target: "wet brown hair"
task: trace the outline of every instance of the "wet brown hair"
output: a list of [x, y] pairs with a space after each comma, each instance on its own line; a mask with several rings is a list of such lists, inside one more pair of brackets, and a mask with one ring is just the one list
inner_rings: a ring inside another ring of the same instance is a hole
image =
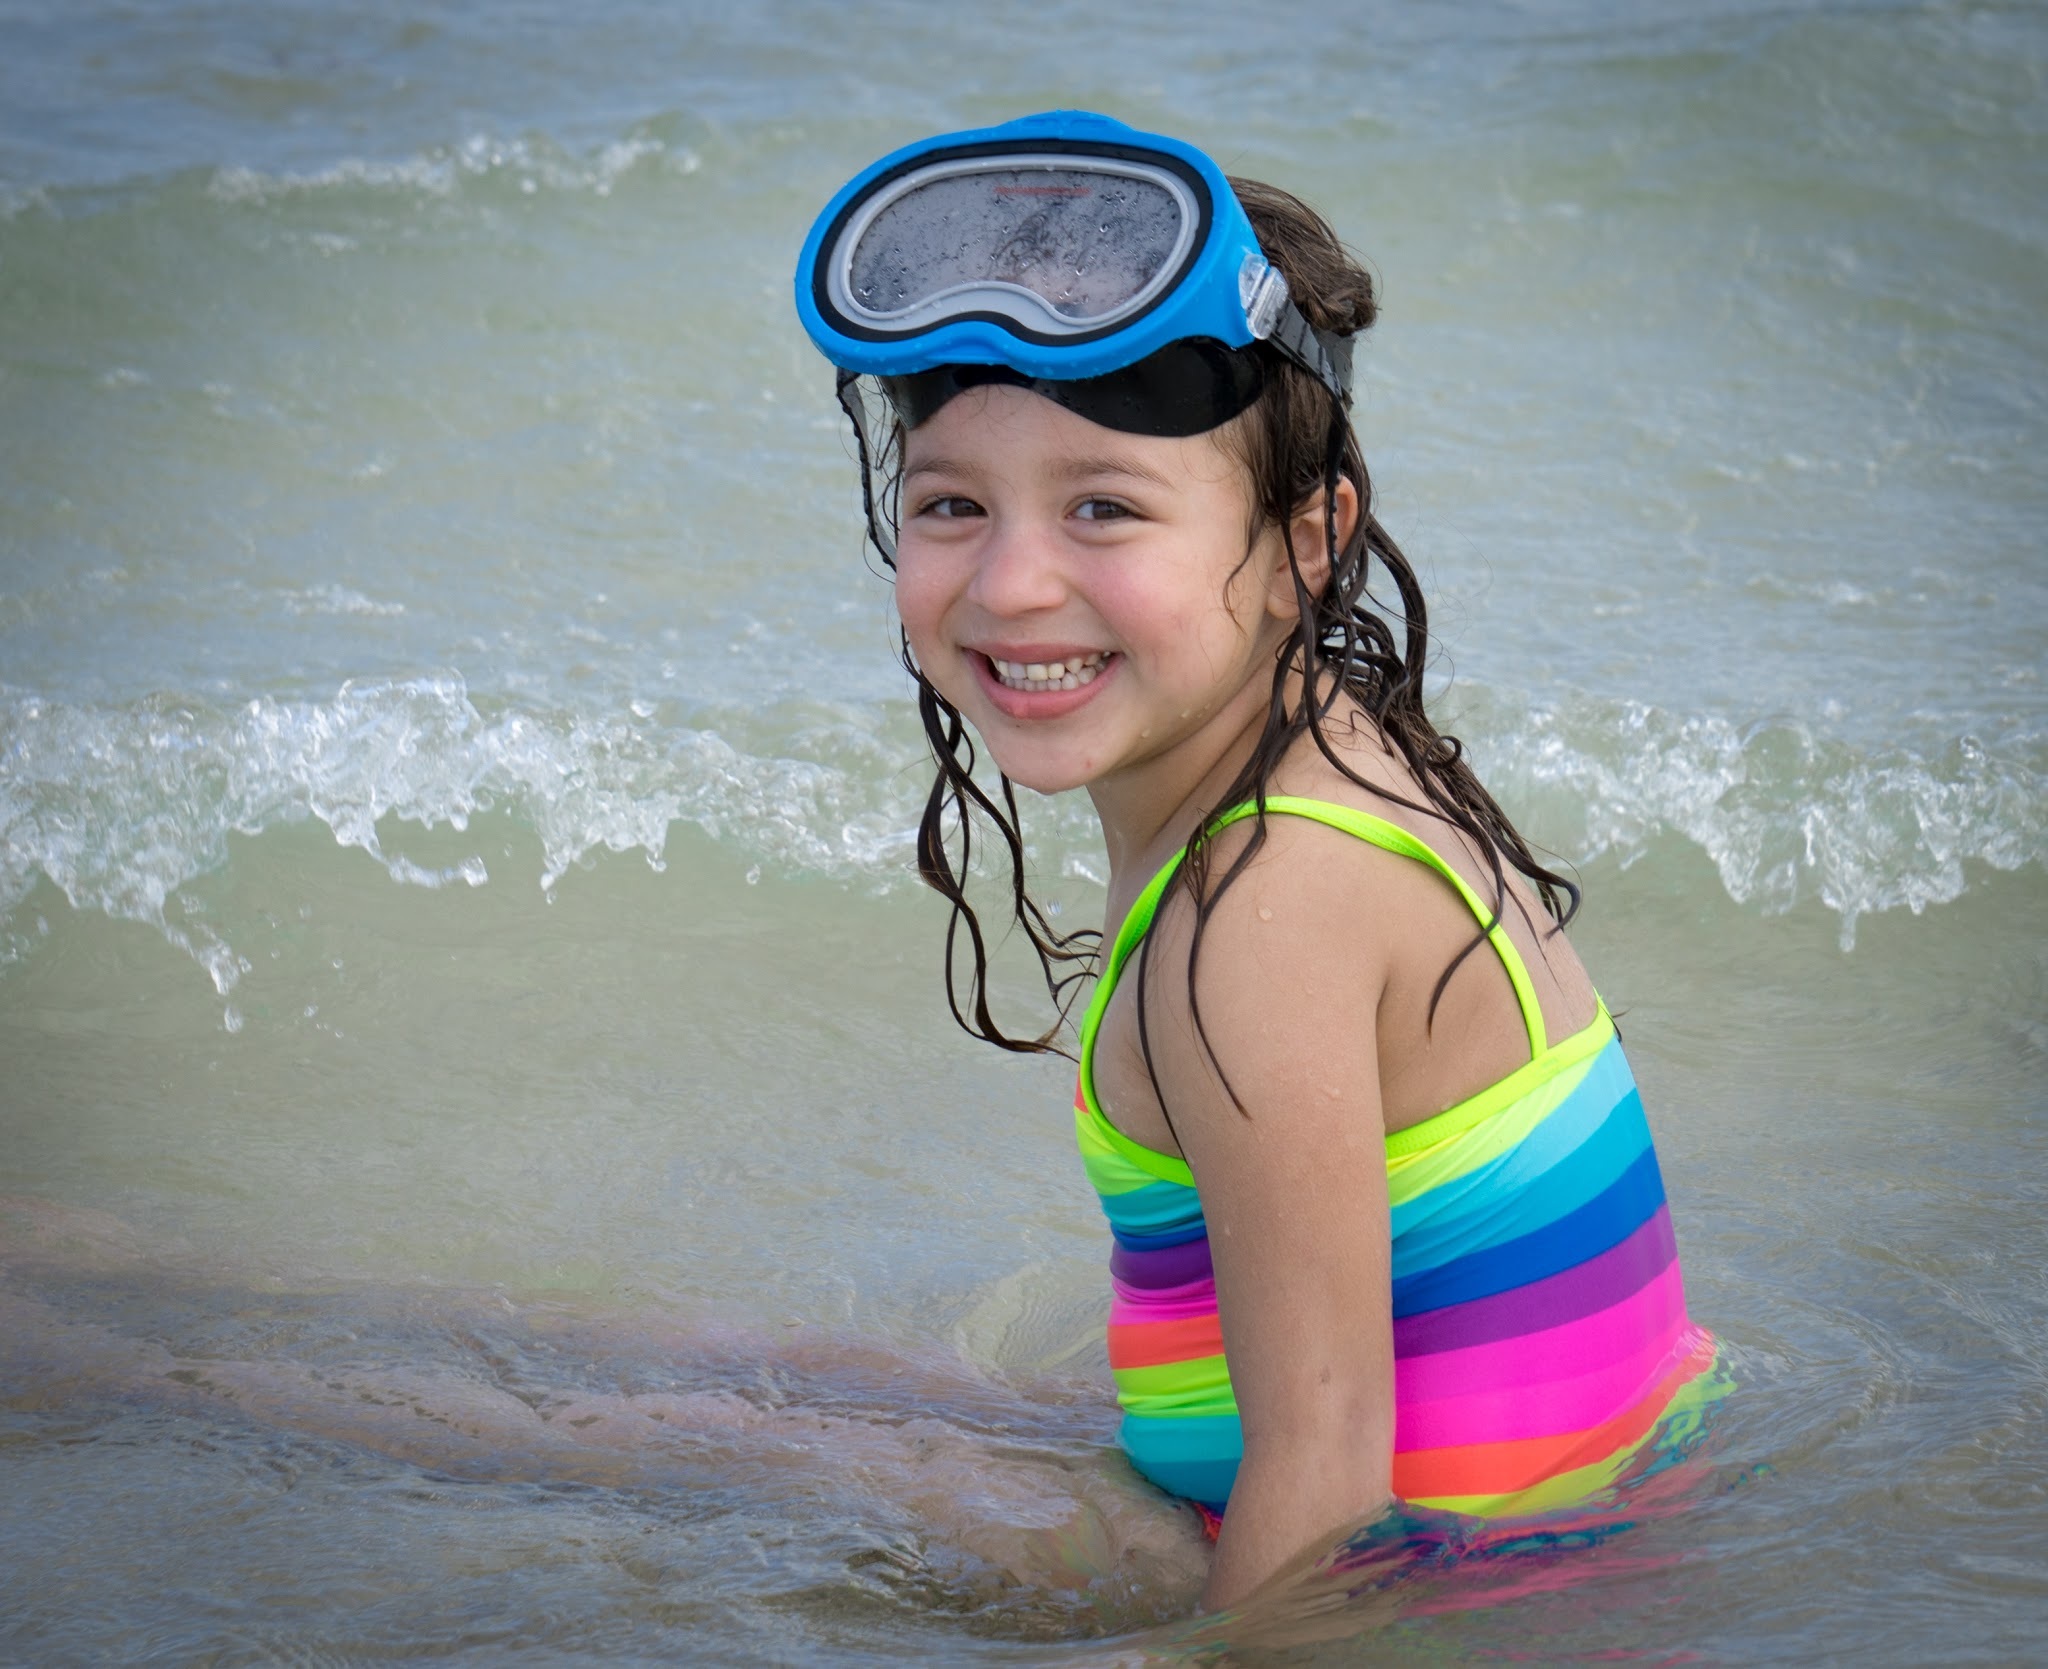
[[[1191, 1016], [1207, 1048], [1194, 982], [1204, 931], [1218, 901], [1254, 859], [1265, 840], [1266, 785], [1304, 733], [1337, 771], [1382, 799], [1442, 820], [1469, 836], [1491, 870], [1493, 918], [1445, 968], [1432, 995], [1431, 1016], [1456, 968], [1484, 942], [1507, 900], [1506, 867], [1525, 875], [1558, 927], [1570, 921], [1581, 899], [1575, 882], [1543, 865], [1471, 769], [1459, 740], [1439, 732], [1425, 713], [1422, 688], [1429, 647], [1426, 606], [1409, 561], [1373, 513], [1370, 477], [1347, 413], [1313, 375], [1276, 355], [1259, 400], [1215, 435], [1246, 469], [1252, 502], [1246, 549], [1276, 527], [1284, 538], [1300, 611], [1296, 628], [1276, 658], [1267, 717], [1249, 760], [1219, 799], [1219, 808], [1255, 802], [1249, 838], [1221, 874], [1211, 874], [1208, 831], [1198, 829], [1162, 906], [1184, 891], [1196, 912], [1187, 973]], [[919, 712], [937, 769], [916, 839], [919, 874], [952, 908], [943, 963], [949, 1006], [963, 1030], [1008, 1050], [1068, 1054], [1059, 1041], [1081, 981], [1095, 971], [1100, 933], [1060, 933], [1029, 894], [1015, 788], [1002, 776], [992, 792], [974, 777], [975, 747], [962, 717], [923, 676], [904, 637], [902, 659], [917, 683]], [[1296, 308], [1320, 330], [1352, 337], [1372, 326], [1379, 308], [1373, 278], [1317, 212], [1290, 193], [1262, 182], [1233, 178], [1231, 183], [1267, 256], [1285, 277]], [[1052, 1024], [1035, 1036], [1012, 1036], [995, 1019], [988, 1006], [989, 947], [981, 920], [967, 897], [977, 817], [991, 825], [1007, 862], [1012, 917], [1037, 957], [1056, 1011]], [[901, 430], [872, 451], [846, 378], [840, 393], [856, 423], [869, 536], [891, 567], [899, 506]], [[1334, 713], [1362, 710], [1404, 761], [1422, 797], [1396, 796], [1359, 776], [1333, 747], [1326, 728]], [[1313, 591], [1305, 581], [1290, 524], [1321, 493], [1329, 574]], [[1339, 478], [1352, 482], [1360, 509], [1357, 524], [1339, 548], [1335, 510]], [[1150, 936], [1138, 955], [1140, 1049], [1152, 1069], [1145, 998]], [[1368, 587], [1376, 567], [1392, 584], [1393, 598], [1381, 600]]]

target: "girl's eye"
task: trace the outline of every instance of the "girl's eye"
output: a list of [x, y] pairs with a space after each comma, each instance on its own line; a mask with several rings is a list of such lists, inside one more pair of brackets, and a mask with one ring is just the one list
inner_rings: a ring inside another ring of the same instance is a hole
[[919, 510], [920, 515], [932, 515], [949, 519], [975, 517], [984, 514], [982, 507], [975, 501], [962, 495], [942, 495], [926, 500]]
[[1106, 521], [1129, 518], [1134, 514], [1129, 507], [1116, 501], [1102, 498], [1093, 498], [1084, 501], [1077, 507], [1076, 514], [1080, 519], [1094, 521]]

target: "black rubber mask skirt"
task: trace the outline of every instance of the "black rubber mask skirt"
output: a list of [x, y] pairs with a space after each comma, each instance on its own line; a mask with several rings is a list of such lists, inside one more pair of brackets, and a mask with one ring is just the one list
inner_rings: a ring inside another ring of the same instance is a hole
[[906, 428], [917, 428], [958, 394], [980, 386], [1017, 386], [1038, 394], [1098, 425], [1125, 433], [1180, 438], [1208, 432], [1244, 412], [1265, 387], [1265, 362], [1255, 346], [1235, 350], [1209, 338], [1176, 341], [1135, 363], [1097, 377], [1078, 379], [1038, 379], [1003, 365], [956, 364], [878, 379]]

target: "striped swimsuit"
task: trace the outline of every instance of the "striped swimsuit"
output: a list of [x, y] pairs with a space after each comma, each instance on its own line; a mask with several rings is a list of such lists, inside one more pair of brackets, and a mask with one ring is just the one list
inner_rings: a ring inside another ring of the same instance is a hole
[[[1713, 1394], [1713, 1337], [1688, 1321], [1670, 1218], [1642, 1104], [1605, 1004], [1587, 1028], [1552, 1046], [1523, 960], [1500, 925], [1488, 935], [1516, 991], [1533, 1058], [1490, 1089], [1386, 1139], [1391, 1227], [1395, 1420], [1393, 1492], [1414, 1505], [1485, 1515], [1525, 1514], [1577, 1501], [1615, 1480], [1662, 1421], [1691, 1413]], [[1202, 1206], [1187, 1162], [1140, 1146], [1110, 1125], [1094, 1097], [1091, 1062], [1103, 1011], [1179, 864], [1178, 856], [1145, 888], [1123, 924], [1083, 1022], [1076, 1120], [1081, 1155], [1114, 1234], [1108, 1351], [1124, 1415], [1120, 1439], [1137, 1469], [1167, 1491], [1221, 1513], [1242, 1456], [1242, 1434], [1226, 1361]], [[1368, 814], [1322, 801], [1272, 797], [1267, 811], [1313, 818], [1433, 868], [1455, 887], [1483, 926], [1492, 914], [1459, 874], [1413, 834]], [[1215, 828], [1251, 814], [1248, 804], [1220, 817]]]

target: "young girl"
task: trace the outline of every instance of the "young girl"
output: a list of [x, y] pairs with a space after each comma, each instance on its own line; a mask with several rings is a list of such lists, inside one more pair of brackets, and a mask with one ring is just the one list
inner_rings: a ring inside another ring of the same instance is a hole
[[[940, 768], [920, 838], [925, 877], [954, 903], [948, 993], [968, 1030], [1012, 1049], [1053, 1045], [1008, 1034], [989, 1011], [986, 929], [966, 897], [975, 820], [992, 823], [1010, 860], [1011, 905], [1063, 1013], [1092, 936], [1059, 937], [1026, 895], [1013, 787], [1089, 791], [1111, 856], [1110, 944], [1079, 1032], [1081, 1156], [1114, 1230], [1108, 1341], [1129, 1455], [1143, 1477], [1200, 1507], [1218, 1536], [1205, 1599], [1223, 1606], [1395, 1499], [1493, 1517], [1573, 1502], [1611, 1485], [1708, 1392], [1712, 1340], [1688, 1323], [1649, 1132], [1611, 1023], [1558, 929], [1575, 889], [1541, 865], [1421, 707], [1424, 607], [1404, 558], [1371, 514], [1368, 478], [1347, 418], [1351, 338], [1373, 319], [1372, 286], [1315, 215], [1281, 191], [1226, 179], [1190, 147], [1072, 112], [911, 147], [858, 177], [827, 210], [806, 247], [798, 300], [862, 437], [871, 533], [894, 564], [906, 652]], [[451, 1289], [334, 1293], [316, 1271], [251, 1282], [50, 1202], [0, 1200], [0, 1404], [35, 1411], [106, 1399], [343, 1442], [443, 1476], [675, 1492], [751, 1490], [790, 1515], [869, 1511], [933, 1554], [911, 1577], [978, 1606], [1003, 1593], [1062, 1590], [1077, 1608], [1183, 1604], [1192, 1536], [1066, 1420], [1068, 1390], [989, 1383], [968, 1366], [825, 1337], [736, 1334]], [[997, 791], [980, 786], [970, 728], [1003, 773]], [[990, 1443], [1024, 1419], [1057, 1441]]]
[[[939, 770], [919, 835], [921, 873], [954, 907], [946, 957], [948, 997], [966, 1029], [1007, 1049], [1051, 1050], [1056, 1034], [1011, 1036], [989, 1010], [987, 928], [966, 895], [976, 818], [992, 824], [1008, 856], [1011, 904], [1064, 1018], [1078, 961], [1098, 974], [1079, 1034], [1078, 1142], [1113, 1232], [1108, 1343], [1130, 1459], [1145, 1476], [1199, 1506], [1217, 1544], [1205, 1601], [1233, 1603], [1299, 1553], [1395, 1499], [1477, 1514], [1521, 1514], [1576, 1500], [1613, 1482], [1663, 1421], [1704, 1396], [1713, 1340], [1689, 1322], [1650, 1133], [1613, 1025], [1561, 930], [1579, 901], [1574, 884], [1543, 866], [1424, 707], [1425, 609], [1410, 566], [1373, 514], [1366, 467], [1349, 423], [1351, 342], [1375, 317], [1372, 283], [1319, 217], [1284, 191], [1226, 177], [1196, 149], [1098, 117], [1064, 111], [910, 146], [861, 173], [829, 204], [804, 247], [796, 298], [858, 435], [870, 535], [894, 572], [906, 656]], [[1090, 794], [1109, 856], [1107, 956], [1054, 930], [1026, 892], [1014, 786]], [[993, 792], [974, 775], [977, 737], [1002, 774]]]

